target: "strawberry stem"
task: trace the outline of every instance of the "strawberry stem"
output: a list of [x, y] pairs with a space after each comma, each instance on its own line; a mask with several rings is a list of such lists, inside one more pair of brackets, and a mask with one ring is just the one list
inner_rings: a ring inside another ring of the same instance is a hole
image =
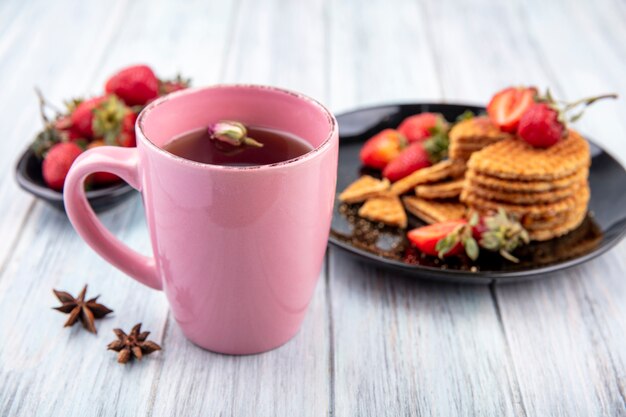
[[609, 98], [614, 99], [618, 98], [618, 94], [612, 93], [610, 94], [606, 94], [595, 96], [583, 98], [570, 103], [565, 103], [564, 111], [570, 110], [580, 105], [584, 105], [586, 107], [592, 104], [597, 101]]
[[36, 85], [34, 88], [36, 94], [38, 98], [40, 115], [43, 121], [46, 126], [50, 125], [51, 121], [46, 113], [46, 108], [52, 109], [56, 113], [56, 117], [59, 117], [62, 113], [60, 110], [46, 100], [42, 92]]

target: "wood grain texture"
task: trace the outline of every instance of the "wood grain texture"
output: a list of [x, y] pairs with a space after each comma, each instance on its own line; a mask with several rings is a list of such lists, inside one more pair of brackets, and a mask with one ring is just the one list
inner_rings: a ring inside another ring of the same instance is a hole
[[437, 61], [433, 59], [437, 52], [432, 46], [430, 35], [426, 29], [426, 21], [418, 1], [401, 0], [390, 3], [382, 0], [368, 1], [366, 8], [356, 1], [330, 2], [328, 10], [329, 31], [331, 39], [329, 43], [330, 102], [335, 112], [347, 110], [357, 105], [380, 104], [380, 102], [400, 102], [413, 100], [418, 97], [425, 101], [441, 99], [441, 86], [438, 80]]
[[[163, 77], [180, 72], [193, 78], [195, 86], [221, 82], [267, 83], [301, 91], [331, 105], [334, 111], [383, 102], [436, 101], [483, 103], [501, 86], [528, 83], [551, 87], [561, 97], [570, 99], [607, 90], [626, 95], [625, 3], [616, 0], [547, 2], [538, 0], [508, 2], [435, 0], [285, 2], [278, 0], [191, 1], [178, 3], [167, 1], [54, 2], [9, 0], [0, 2], [0, 75], [3, 82], [0, 112], [0, 164], [0, 306], [0, 416], [158, 415], [363, 416], [626, 416], [626, 242], [591, 263], [544, 280], [510, 286], [436, 285], [366, 265], [331, 248], [302, 331], [287, 345], [263, 355], [235, 357], [205, 352], [185, 339], [169, 313], [164, 295], [137, 284], [105, 263], [81, 241], [63, 216], [18, 190], [12, 175], [14, 161], [40, 127], [32, 86], [37, 83], [55, 104], [68, 96], [97, 91], [111, 71], [135, 61], [151, 63]], [[98, 323], [96, 337], [77, 328], [62, 329], [65, 317], [49, 308], [56, 304], [51, 287], [77, 292], [84, 283], [116, 312]], [[626, 162], [626, 100], [597, 104], [577, 126]], [[164, 350], [126, 368], [115, 363], [115, 353], [104, 351], [115, 327], [129, 328], [140, 320]], [[137, 196], [101, 216], [106, 226], [134, 248], [150, 254], [141, 199]]]
[[344, 258], [343, 254], [331, 250], [330, 266], [333, 324], [334, 328], [335, 410], [337, 415], [382, 416], [448, 416], [471, 415], [514, 416], [524, 415], [523, 409], [494, 305], [488, 287], [438, 284], [418, 281], [411, 277], [391, 273]]

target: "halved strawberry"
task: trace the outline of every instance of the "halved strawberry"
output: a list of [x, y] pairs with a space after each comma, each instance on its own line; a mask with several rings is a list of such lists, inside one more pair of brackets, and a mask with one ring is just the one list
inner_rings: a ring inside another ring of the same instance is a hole
[[[408, 232], [407, 236], [411, 243], [423, 253], [432, 256], [440, 256], [440, 250], [438, 247], [439, 242], [456, 231], [465, 227], [467, 221], [463, 219], [457, 219], [425, 226], [414, 229]], [[444, 255], [449, 256], [459, 254], [462, 248], [462, 244], [459, 239]]]
[[476, 214], [472, 215], [469, 221], [464, 219], [452, 220], [421, 227], [409, 231], [407, 236], [411, 243], [425, 254], [442, 258], [446, 256], [459, 255], [463, 250], [471, 260], [478, 259], [480, 248], [499, 253], [505, 258], [514, 262], [518, 261], [511, 253], [516, 248], [529, 242], [529, 237], [527, 232], [518, 221], [508, 216], [504, 210], [499, 210], [497, 213], [481, 217]]
[[437, 128], [443, 128], [447, 127], [447, 123], [441, 114], [425, 112], [426, 113], [417, 114], [406, 118], [402, 121], [397, 130], [405, 136], [409, 142], [420, 142], [427, 139], [433, 135], [433, 130]]
[[496, 93], [492, 98], [487, 107], [487, 113], [491, 121], [503, 131], [511, 133], [515, 133], [523, 114], [535, 103], [535, 99], [537, 95], [537, 89], [533, 87], [510, 87]]
[[383, 172], [383, 176], [393, 182], [397, 181], [409, 175], [419, 169], [431, 166], [430, 156], [425, 148], [423, 143], [417, 142], [410, 145], [405, 149], [384, 168]]
[[360, 152], [360, 158], [363, 164], [369, 167], [380, 169], [384, 169], [388, 163], [398, 155], [406, 145], [406, 138], [396, 130], [390, 129], [385, 129], [372, 137], [364, 144]]

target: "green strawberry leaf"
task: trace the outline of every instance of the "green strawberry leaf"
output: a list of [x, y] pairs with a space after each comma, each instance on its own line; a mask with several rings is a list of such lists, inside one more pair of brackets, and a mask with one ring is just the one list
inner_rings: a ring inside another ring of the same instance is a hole
[[475, 260], [478, 258], [479, 254], [479, 246], [475, 239], [473, 237], [469, 237], [463, 240], [463, 245], [466, 253], [470, 259]]
[[448, 253], [457, 245], [458, 241], [458, 235], [452, 232], [438, 241], [435, 247], [438, 253], [439, 258], [442, 258]]
[[456, 122], [459, 122], [471, 119], [477, 116], [471, 111], [470, 110], [466, 110], [460, 115], [456, 118]]

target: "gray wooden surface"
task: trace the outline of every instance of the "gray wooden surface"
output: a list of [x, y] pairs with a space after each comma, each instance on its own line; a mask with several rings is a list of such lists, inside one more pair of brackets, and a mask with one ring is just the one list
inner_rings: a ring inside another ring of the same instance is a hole
[[[563, 99], [612, 90], [626, 96], [626, 3], [618, 0], [527, 1], [373, 0], [367, 2], [324, 0], [303, 1], [255, 0], [174, 2], [138, 0], [97, 2], [27, 0], [0, 0], [0, 296], [0, 416], [194, 416], [198, 415], [313, 416], [626, 416], [626, 242], [588, 264], [544, 280], [515, 285], [493, 287], [433, 284], [364, 265], [330, 247], [304, 327], [293, 341], [274, 351], [258, 356], [232, 357], [205, 352], [186, 341], [169, 313], [164, 296], [130, 280], [98, 258], [77, 236], [64, 216], [17, 189], [13, 176], [14, 161], [40, 127], [32, 86], [39, 85], [52, 101], [99, 90], [108, 73], [128, 63], [148, 62], [163, 76], [181, 72], [193, 78], [195, 85], [228, 82], [267, 83], [298, 90], [320, 99], [337, 112], [358, 106], [393, 101], [436, 101], [484, 103], [493, 91], [508, 84], [532, 83], [551, 87]], [[49, 308], [55, 304], [51, 287], [77, 292], [85, 282], [116, 314], [98, 322], [99, 335], [62, 327], [64, 317]], [[578, 126], [626, 163], [626, 100], [598, 104]], [[121, 367], [104, 347], [113, 339], [113, 327], [129, 327], [140, 320], [165, 350], [131, 366]], [[150, 253], [140, 198], [136, 197], [101, 216], [106, 225], [131, 246]]]

